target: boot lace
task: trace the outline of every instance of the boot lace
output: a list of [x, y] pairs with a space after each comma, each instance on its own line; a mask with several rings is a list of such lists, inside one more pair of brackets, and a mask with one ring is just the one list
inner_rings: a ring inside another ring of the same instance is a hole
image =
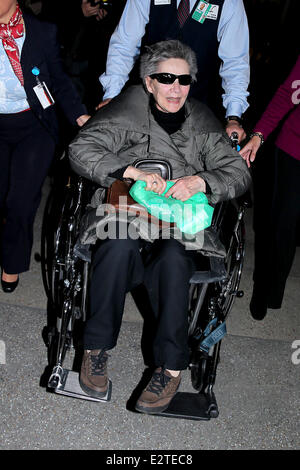
[[97, 355], [91, 355], [91, 369], [92, 375], [105, 375], [106, 371], [107, 361], [108, 357], [107, 353], [103, 350]]
[[150, 382], [146, 390], [157, 395], [160, 395], [171, 379], [171, 377], [169, 377], [164, 374], [164, 370], [163, 369], [159, 372], [154, 372], [154, 373]]

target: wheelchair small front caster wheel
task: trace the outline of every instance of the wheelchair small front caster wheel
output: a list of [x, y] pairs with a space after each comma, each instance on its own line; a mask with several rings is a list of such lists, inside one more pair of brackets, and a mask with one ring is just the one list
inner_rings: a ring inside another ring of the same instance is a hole
[[217, 407], [213, 407], [209, 410], [209, 414], [210, 418], [217, 418], [219, 416], [219, 412]]

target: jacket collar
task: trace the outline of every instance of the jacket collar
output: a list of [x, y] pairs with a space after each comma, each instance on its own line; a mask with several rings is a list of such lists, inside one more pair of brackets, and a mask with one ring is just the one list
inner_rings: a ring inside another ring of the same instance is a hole
[[[111, 102], [109, 107], [102, 108], [103, 110], [99, 115], [100, 120], [106, 120], [110, 119], [115, 122], [123, 129], [129, 131], [150, 134], [150, 123], [153, 118], [149, 101], [149, 96], [142, 85], [136, 85], [130, 87]], [[191, 124], [190, 119], [186, 119], [182, 127], [188, 134], [193, 131], [193, 127]], [[191, 114], [194, 106], [188, 99], [186, 102], [186, 115], [188, 118]], [[163, 129], [162, 132], [168, 135]]]
[[[33, 41], [34, 39], [34, 33], [33, 29], [34, 19], [31, 15], [23, 11], [23, 16], [25, 28], [25, 39], [22, 50], [21, 57], [21, 64], [23, 65], [29, 62], [30, 60], [30, 54], [34, 45]], [[35, 37], [35, 41], [39, 40]]]

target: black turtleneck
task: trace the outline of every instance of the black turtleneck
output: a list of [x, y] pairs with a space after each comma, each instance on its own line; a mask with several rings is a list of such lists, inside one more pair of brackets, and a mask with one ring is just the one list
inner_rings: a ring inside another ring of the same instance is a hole
[[160, 111], [157, 107], [152, 95], [151, 94], [150, 101], [150, 106], [152, 114], [159, 125], [170, 135], [174, 133], [180, 129], [182, 125], [185, 120], [185, 105], [180, 110], [175, 113], [171, 113]]

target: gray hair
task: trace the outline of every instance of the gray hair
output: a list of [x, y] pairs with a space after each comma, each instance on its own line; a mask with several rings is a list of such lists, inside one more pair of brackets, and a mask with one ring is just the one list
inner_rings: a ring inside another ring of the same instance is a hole
[[157, 73], [159, 64], [164, 61], [170, 59], [182, 59], [186, 61], [189, 66], [193, 82], [196, 81], [197, 65], [196, 55], [192, 49], [178, 40], [168, 40], [164, 41], [161, 41], [146, 47], [146, 52], [141, 56], [140, 67], [140, 76], [145, 83], [145, 77]]

